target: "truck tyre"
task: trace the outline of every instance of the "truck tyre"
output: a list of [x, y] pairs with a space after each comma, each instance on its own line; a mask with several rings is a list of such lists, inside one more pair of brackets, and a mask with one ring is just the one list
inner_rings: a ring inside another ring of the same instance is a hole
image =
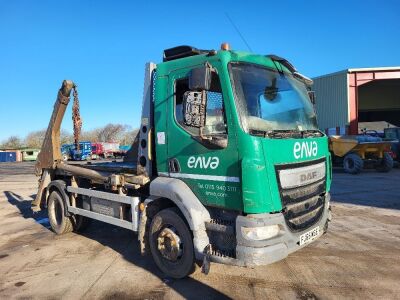
[[92, 219], [79, 215], [74, 215], [72, 216], [73, 230], [75, 232], [81, 232], [85, 231], [87, 227], [91, 224], [91, 221]]
[[377, 171], [382, 172], [389, 172], [393, 167], [394, 163], [393, 159], [390, 155], [389, 153], [385, 152], [381, 161], [375, 167]]
[[159, 269], [168, 276], [178, 279], [183, 278], [195, 271], [195, 260], [192, 235], [188, 226], [181, 215], [178, 209], [174, 208], [169, 208], [159, 211], [153, 218], [150, 226], [149, 237], [150, 251], [155, 262]]
[[48, 216], [50, 224], [54, 232], [59, 235], [73, 231], [73, 224], [70, 217], [67, 217], [65, 213], [66, 207], [61, 195], [56, 191], [52, 191], [49, 197], [48, 202]]
[[357, 174], [363, 169], [364, 163], [362, 159], [358, 154], [354, 153], [351, 153], [346, 155], [343, 161], [343, 166], [346, 173], [353, 174]]

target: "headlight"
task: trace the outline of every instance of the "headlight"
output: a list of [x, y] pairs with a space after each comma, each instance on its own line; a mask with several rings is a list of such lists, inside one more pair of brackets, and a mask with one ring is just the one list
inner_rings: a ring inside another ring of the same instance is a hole
[[246, 239], [251, 240], [263, 240], [268, 239], [274, 237], [278, 235], [280, 230], [278, 225], [269, 225], [271, 226], [257, 227], [250, 227], [252, 228], [245, 227], [241, 227], [241, 230], [242, 234]]

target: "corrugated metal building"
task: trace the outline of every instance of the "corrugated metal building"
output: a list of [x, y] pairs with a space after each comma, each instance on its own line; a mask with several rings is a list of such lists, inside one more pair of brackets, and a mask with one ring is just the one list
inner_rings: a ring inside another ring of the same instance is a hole
[[385, 121], [400, 127], [400, 67], [385, 67], [383, 68], [370, 68], [348, 69], [342, 71], [313, 78], [314, 82], [313, 88], [316, 94], [316, 109], [318, 117], [318, 121], [320, 129], [325, 130], [332, 128], [342, 128], [341, 135], [346, 128], [346, 133], [354, 134], [358, 134], [358, 122], [365, 122]]

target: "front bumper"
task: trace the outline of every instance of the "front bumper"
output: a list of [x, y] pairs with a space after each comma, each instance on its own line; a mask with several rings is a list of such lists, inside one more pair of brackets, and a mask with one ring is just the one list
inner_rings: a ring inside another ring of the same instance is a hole
[[[236, 237], [237, 241], [236, 252], [236, 258], [217, 257], [215, 256], [211, 257], [211, 261], [227, 264], [242, 266], [254, 266], [270, 264], [283, 259], [291, 253], [297, 251], [310, 243], [299, 246], [299, 239], [302, 234], [318, 226], [320, 229], [320, 234], [317, 239], [326, 231], [327, 222], [331, 220], [330, 205], [330, 196], [328, 192], [325, 196], [326, 201], [323, 212], [319, 220], [314, 224], [308, 228], [302, 231], [296, 232], [291, 231], [286, 224], [285, 219], [282, 213], [270, 214], [257, 214], [245, 216], [238, 216], [236, 220]], [[241, 227], [264, 227], [262, 226], [277, 225], [281, 228], [278, 235], [270, 239], [258, 241], [254, 240], [249, 240], [244, 237], [241, 232]]]

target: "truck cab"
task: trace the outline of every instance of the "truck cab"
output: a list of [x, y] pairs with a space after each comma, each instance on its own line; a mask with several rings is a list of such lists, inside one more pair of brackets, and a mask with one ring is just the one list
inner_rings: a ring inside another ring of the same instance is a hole
[[[213, 252], [225, 256], [234, 253], [233, 257], [241, 264], [248, 265], [275, 261], [313, 240], [326, 230], [329, 213], [329, 192], [331, 180], [331, 164], [327, 138], [317, 127], [315, 111], [309, 97], [307, 84], [288, 62], [276, 56], [256, 55], [249, 53], [225, 50], [194, 55], [189, 47], [174, 50], [181, 53], [165, 57], [165, 62], [158, 64], [154, 77], [154, 114], [155, 142], [158, 176], [182, 180], [208, 210], [214, 223], [230, 224], [236, 228], [236, 237], [214, 237]], [[237, 239], [235, 243], [229, 244], [224, 241]]]
[[71, 151], [71, 157], [72, 159], [77, 161], [88, 160], [91, 158], [92, 151], [91, 150], [91, 142], [89, 141], [80, 141], [79, 144], [79, 150], [77, 149], [73, 146], [70, 151]]

